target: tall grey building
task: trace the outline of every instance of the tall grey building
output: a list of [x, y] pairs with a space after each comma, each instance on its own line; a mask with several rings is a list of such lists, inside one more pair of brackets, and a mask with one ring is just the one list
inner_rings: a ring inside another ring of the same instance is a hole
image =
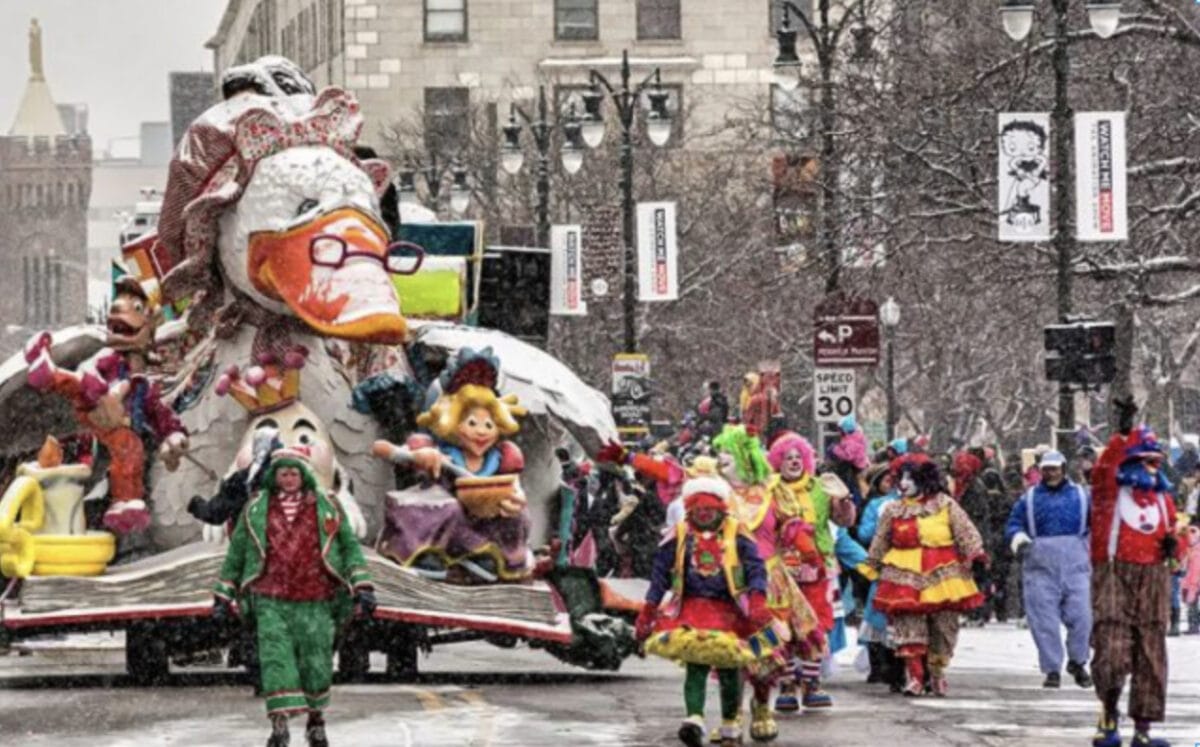
[[12, 353], [33, 331], [85, 321], [87, 313], [87, 209], [91, 187], [91, 141], [86, 133], [69, 134], [44, 76], [41, 29], [35, 19], [29, 31], [29, 57], [30, 75], [14, 121], [6, 136], [0, 136], [0, 267], [0, 353]]

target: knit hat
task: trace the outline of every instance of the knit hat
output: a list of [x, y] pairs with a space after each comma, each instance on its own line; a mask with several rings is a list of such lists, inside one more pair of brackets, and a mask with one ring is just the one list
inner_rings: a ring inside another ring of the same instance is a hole
[[905, 438], [894, 438], [888, 445], [899, 457], [908, 453], [908, 440]]
[[729, 484], [719, 477], [700, 476], [691, 478], [685, 482], [680, 494], [686, 511], [690, 512], [695, 509], [707, 507], [727, 510], [726, 502], [731, 492]]
[[846, 415], [838, 422], [838, 428], [844, 433], [850, 433], [857, 430], [857, 422], [854, 415]]

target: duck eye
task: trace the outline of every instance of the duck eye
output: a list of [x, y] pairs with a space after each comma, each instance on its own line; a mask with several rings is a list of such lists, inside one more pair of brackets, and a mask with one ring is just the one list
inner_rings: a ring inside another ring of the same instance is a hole
[[297, 216], [303, 215], [311, 211], [317, 207], [319, 203], [315, 200], [310, 198], [305, 198], [299, 205], [296, 212]]

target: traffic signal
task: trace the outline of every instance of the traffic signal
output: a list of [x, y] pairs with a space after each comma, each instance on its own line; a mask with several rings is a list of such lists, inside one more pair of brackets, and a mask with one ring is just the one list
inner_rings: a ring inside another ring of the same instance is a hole
[[1116, 375], [1115, 342], [1115, 325], [1110, 322], [1086, 322], [1077, 324], [1048, 325], [1044, 330], [1046, 356], [1045, 363], [1046, 376], [1048, 380], [1064, 383], [1091, 386], [1113, 382]]

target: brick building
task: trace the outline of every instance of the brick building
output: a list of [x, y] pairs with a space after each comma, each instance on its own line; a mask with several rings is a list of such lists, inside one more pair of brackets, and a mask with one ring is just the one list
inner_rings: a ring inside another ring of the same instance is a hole
[[69, 134], [43, 74], [41, 32], [35, 19], [31, 25], [29, 50], [30, 76], [12, 127], [0, 142], [0, 354], [12, 353], [35, 330], [85, 321], [87, 310], [87, 209], [91, 188], [91, 142], [86, 133]]

